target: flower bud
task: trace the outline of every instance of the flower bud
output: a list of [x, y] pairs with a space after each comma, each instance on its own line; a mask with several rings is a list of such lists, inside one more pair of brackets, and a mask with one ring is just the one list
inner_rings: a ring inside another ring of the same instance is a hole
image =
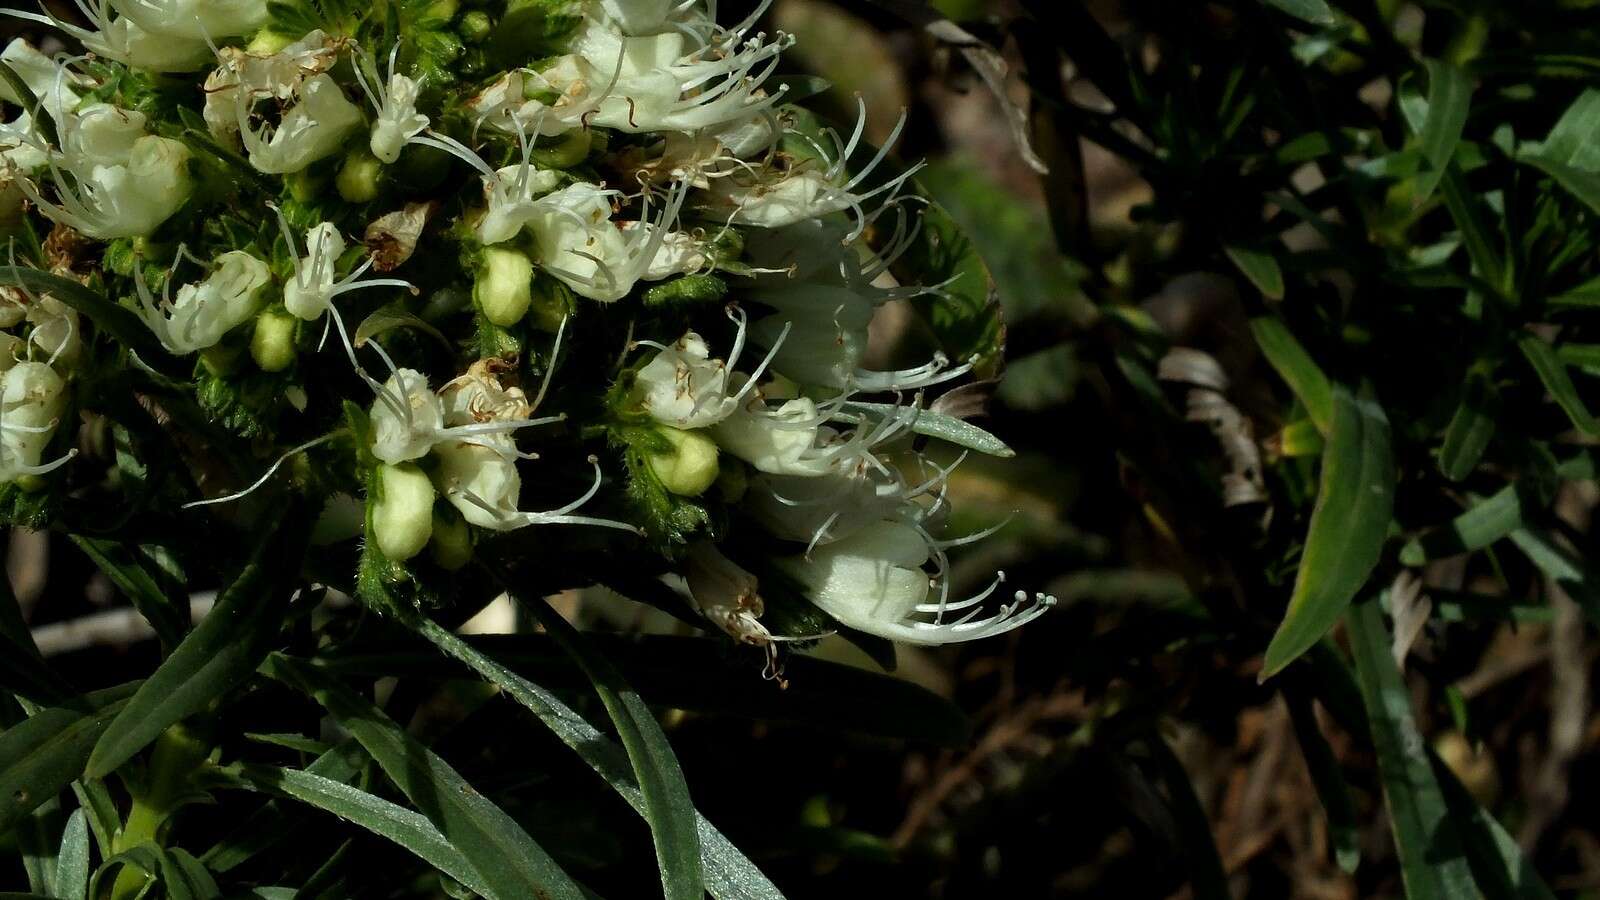
[[480, 43], [492, 34], [493, 22], [488, 14], [480, 10], [473, 10], [463, 16], [458, 26], [457, 32], [464, 42], [471, 44]]
[[433, 533], [435, 491], [429, 477], [415, 464], [379, 465], [375, 478], [377, 496], [372, 507], [371, 520], [373, 533], [371, 537], [385, 557], [398, 563], [408, 560], [426, 547]]
[[436, 508], [433, 520], [433, 533], [429, 547], [432, 558], [437, 565], [448, 571], [455, 571], [466, 565], [473, 557], [473, 546], [471, 533], [466, 521], [457, 515], [440, 513]]
[[682, 496], [698, 496], [716, 482], [719, 472], [717, 445], [702, 432], [663, 427], [656, 432], [672, 447], [669, 451], [648, 453], [646, 459], [651, 471], [669, 492]]
[[296, 339], [297, 320], [284, 312], [274, 309], [262, 313], [257, 319], [250, 346], [251, 354], [256, 363], [263, 371], [272, 372], [283, 371], [293, 364], [296, 356]]
[[495, 247], [485, 248], [474, 286], [474, 299], [479, 308], [490, 322], [501, 327], [510, 327], [520, 321], [527, 312], [532, 301], [531, 288], [533, 269], [531, 260], [519, 251]]
[[365, 203], [377, 198], [379, 191], [379, 185], [383, 172], [383, 167], [379, 160], [364, 148], [350, 152], [345, 158], [336, 178], [336, 186], [339, 194], [345, 201], [353, 203]]

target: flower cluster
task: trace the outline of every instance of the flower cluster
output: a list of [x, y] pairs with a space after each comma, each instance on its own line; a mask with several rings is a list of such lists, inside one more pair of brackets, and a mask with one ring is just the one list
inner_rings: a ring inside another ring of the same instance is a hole
[[[967, 375], [977, 361], [934, 352], [905, 369], [870, 365], [869, 326], [889, 302], [940, 302], [947, 285], [903, 283], [922, 208], [909, 178], [864, 144], [865, 108], [847, 139], [802, 114], [773, 70], [792, 37], [756, 30], [765, 8], [731, 26], [697, 0], [514, 0], [461, 7], [453, 0], [398, 0], [374, 10], [347, 0], [77, 0], [77, 17], [14, 11], [82, 51], [48, 55], [20, 38], [4, 50], [0, 98], [15, 109], [0, 129], [0, 218], [14, 259], [0, 309], [1, 352], [0, 477], [15, 490], [47, 491], [79, 467], [42, 479], [68, 462], [69, 382], [95, 386], [72, 400], [89, 422], [123, 389], [168, 409], [189, 406], [235, 448], [226, 459], [280, 457], [270, 468], [219, 473], [215, 460], [186, 459], [209, 515], [245, 515], [237, 499], [259, 491], [309, 491], [328, 502], [317, 539], [336, 543], [363, 531], [360, 593], [381, 608], [405, 585], [418, 603], [481, 553], [516, 560], [515, 533], [528, 526], [574, 526], [651, 577], [681, 574], [690, 605], [737, 640], [764, 646], [834, 630], [930, 645], [1000, 634], [1043, 613], [1053, 598], [992, 585], [972, 597], [951, 597], [948, 549], [983, 535], [944, 537], [955, 459], [926, 446], [949, 420], [927, 409], [927, 391]], [[815, 628], [786, 631], [765, 618], [768, 606], [795, 598], [814, 613]], [[81, 295], [101, 293], [155, 339], [132, 342]], [[365, 507], [356, 529], [333, 526], [343, 496]], [[524, 504], [524, 478], [555, 502]], [[129, 379], [88, 378], [116, 365]], [[545, 530], [543, 541], [559, 547], [568, 533]], [[589, 474], [563, 492], [574, 466]], [[180, 443], [203, 456], [207, 440]]]

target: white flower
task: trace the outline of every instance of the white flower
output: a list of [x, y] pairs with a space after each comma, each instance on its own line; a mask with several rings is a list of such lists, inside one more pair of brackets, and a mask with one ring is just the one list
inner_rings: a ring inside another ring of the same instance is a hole
[[[82, 115], [57, 122], [62, 128], [62, 160], [48, 160], [48, 171], [56, 189], [56, 200], [48, 200], [32, 182], [19, 182], [19, 186], [47, 217], [93, 238], [102, 240], [147, 236], [182, 207], [194, 189], [189, 170], [190, 151], [180, 142], [143, 133], [142, 116], [98, 103]], [[137, 132], [128, 125], [139, 121]]]
[[291, 230], [281, 211], [273, 206], [280, 228], [294, 261], [295, 275], [285, 284], [283, 294], [286, 309], [293, 315], [307, 321], [318, 320], [332, 308], [334, 298], [350, 291], [376, 287], [397, 287], [415, 290], [411, 283], [397, 279], [380, 279], [358, 280], [374, 264], [370, 256], [342, 279], [337, 277], [338, 260], [346, 248], [346, 241], [332, 222], [321, 222], [308, 231], [306, 240], [307, 254], [301, 257]]
[[892, 300], [940, 293], [941, 287], [902, 287], [894, 285], [887, 269], [915, 236], [903, 224], [883, 255], [840, 240], [843, 226], [813, 220], [776, 230], [758, 232], [747, 248], [750, 261], [768, 271], [787, 271], [786, 275], [760, 277], [748, 296], [777, 311], [751, 326], [751, 339], [770, 348], [789, 330], [773, 364], [774, 370], [801, 384], [834, 389], [842, 392], [918, 390], [959, 377], [972, 369], [970, 362], [954, 366], [940, 353], [926, 364], [901, 370], [877, 371], [864, 368], [870, 324], [879, 307]]
[[[267, 264], [244, 251], [229, 251], [218, 257], [209, 275], [202, 281], [179, 286], [175, 299], [170, 294], [171, 274], [163, 288], [162, 301], [158, 304], [142, 278], [134, 279], [146, 323], [167, 349], [177, 354], [188, 354], [216, 345], [227, 332], [249, 320], [256, 311], [258, 293], [271, 279]], [[179, 256], [186, 255], [180, 246]]]
[[860, 106], [856, 127], [848, 141], [841, 140], [835, 131], [827, 131], [835, 144], [832, 159], [791, 161], [781, 158], [786, 164], [782, 169], [752, 166], [729, 167], [721, 177], [710, 180], [703, 204], [707, 213], [730, 222], [768, 228], [780, 228], [850, 210], [857, 226], [842, 240], [852, 242], [873, 218], [863, 209], [869, 200], [886, 194], [891, 205], [903, 186], [922, 168], [919, 164], [872, 188], [864, 188], [904, 129], [907, 119], [904, 111], [883, 147], [852, 176], [846, 165], [856, 151], [866, 128], [866, 101], [857, 98]]
[[16, 10], [4, 10], [0, 12], [58, 28], [79, 41], [90, 53], [136, 68], [165, 73], [195, 72], [213, 58], [210, 48], [203, 38], [186, 38], [147, 31], [131, 18], [114, 16], [108, 0], [74, 0], [79, 12], [94, 28], [85, 28], [56, 17], [46, 6], [44, 15]]
[[[618, 20], [609, 15], [591, 15], [571, 44], [571, 51], [537, 72], [522, 70], [510, 73], [467, 104], [480, 121], [505, 131], [524, 130], [536, 135], [553, 135], [592, 124], [632, 133], [716, 129], [776, 106], [785, 92], [766, 93], [761, 87], [773, 72], [779, 55], [794, 42], [785, 34], [769, 43], [762, 34], [746, 39], [755, 16], [733, 29], [718, 29], [706, 20], [667, 27], [659, 9], [617, 4]], [[671, 12], [690, 8], [683, 4]]]
[[234, 47], [222, 47], [216, 55], [221, 65], [207, 77], [204, 85], [205, 101], [203, 113], [209, 131], [218, 138], [229, 138], [240, 130], [238, 108], [241, 102], [251, 109], [257, 101], [268, 99], [287, 101], [294, 98], [306, 80], [331, 69], [338, 60], [340, 45], [318, 28], [271, 54], [261, 54]]
[[721, 448], [763, 472], [818, 477], [828, 473], [834, 466], [835, 454], [823, 446], [824, 434], [833, 434], [822, 426], [827, 417], [819, 412], [815, 403], [806, 397], [786, 401], [775, 410], [769, 410], [757, 392], [723, 420], [711, 426], [711, 435]]
[[[923, 569], [933, 553], [925, 533], [903, 522], [883, 521], [857, 531], [853, 535], [816, 548], [809, 556], [777, 560], [781, 568], [804, 585], [812, 602], [844, 625], [882, 638], [916, 644], [935, 645], [978, 639], [1005, 633], [1038, 617], [1056, 603], [1053, 597], [1036, 593], [1031, 604], [1023, 591], [992, 615], [981, 618], [982, 604], [1005, 580], [1002, 572], [985, 591], [959, 602], [928, 602], [934, 580]], [[946, 622], [945, 616], [969, 610], [959, 618]]]
[[556, 188], [561, 179], [561, 173], [553, 170], [540, 170], [532, 161], [532, 138], [526, 134], [520, 135], [521, 161], [497, 170], [490, 167], [478, 154], [448, 135], [430, 133], [413, 137], [409, 141], [449, 153], [467, 163], [479, 172], [484, 188], [485, 208], [476, 225], [478, 239], [485, 245], [499, 244], [516, 237], [537, 213], [536, 201]]
[[47, 293], [28, 305], [26, 319], [32, 327], [29, 333], [29, 343], [44, 353], [50, 365], [60, 364], [70, 366], [80, 355], [83, 341], [79, 324], [79, 314], [76, 310]]
[[[611, 200], [617, 193], [581, 181], [539, 199], [526, 227], [533, 237], [535, 262], [582, 296], [602, 302], [613, 302], [627, 295], [652, 268], [675, 223], [688, 189], [686, 185], [673, 185], [659, 219], [645, 227], [623, 229], [611, 221]], [[641, 221], [649, 219], [649, 198], [646, 194]]]
[[709, 346], [701, 336], [691, 330], [669, 347], [642, 340], [639, 345], [657, 348], [657, 354], [636, 373], [635, 381], [644, 411], [660, 423], [682, 429], [704, 428], [728, 418], [755, 387], [773, 357], [770, 353], [744, 381], [743, 388], [732, 390], [731, 377], [742, 353], [746, 334], [746, 317], [742, 310], [730, 307], [729, 314], [740, 326], [728, 361], [711, 358]]
[[765, 612], [757, 578], [728, 559], [711, 541], [700, 541], [690, 546], [685, 563], [685, 577], [692, 604], [697, 612], [739, 642], [769, 648], [774, 638], [758, 618]]
[[349, 137], [362, 126], [364, 120], [360, 108], [346, 98], [337, 82], [325, 73], [316, 75], [305, 81], [296, 92], [296, 102], [285, 112], [276, 128], [263, 125], [259, 130], [250, 125], [248, 105], [243, 91], [236, 95], [236, 118], [251, 165], [259, 171], [268, 174], [288, 174], [300, 171], [313, 162], [343, 150]]
[[76, 454], [74, 450], [51, 462], [41, 464], [41, 457], [55, 430], [65, 406], [65, 382], [48, 364], [35, 362], [16, 362], [0, 376], [0, 482], [11, 482], [21, 476], [45, 474], [63, 465]]
[[576, 500], [556, 510], [538, 512], [518, 511], [521, 483], [514, 454], [508, 455], [506, 446], [497, 446], [489, 439], [484, 442], [449, 441], [436, 445], [434, 452], [440, 463], [436, 478], [441, 492], [470, 524], [496, 531], [508, 531], [532, 525], [561, 524], [585, 524], [638, 532], [635, 526], [614, 520], [570, 514], [594, 497], [602, 482], [602, 476], [597, 462], [593, 459], [595, 478], [589, 489]]
[[[15, 38], [0, 53], [0, 59], [14, 70], [53, 119], [73, 111], [80, 99], [73, 87], [87, 86], [88, 80], [41, 52], [25, 39]], [[18, 123], [31, 122], [30, 115], [22, 98], [14, 92], [9, 82], [0, 79], [0, 98], [25, 110]]]
[[429, 389], [426, 376], [412, 369], [398, 368], [379, 391], [370, 413], [374, 437], [373, 454], [381, 461], [392, 464], [421, 458], [444, 441], [458, 441], [481, 444], [514, 460], [520, 456], [509, 436], [516, 430], [561, 421], [563, 416], [531, 418], [532, 407], [520, 388], [504, 388], [492, 372], [493, 362], [481, 361], [472, 364], [467, 373], [448, 383], [437, 395]]
[[137, 23], [140, 28], [154, 34], [194, 40], [212, 40], [252, 33], [266, 23], [268, 16], [268, 0], [110, 0], [118, 12]]
[[355, 68], [357, 79], [377, 114], [369, 140], [369, 147], [374, 156], [386, 164], [396, 162], [405, 145], [427, 128], [430, 118], [417, 112], [416, 106], [419, 94], [419, 87], [414, 80], [395, 71], [396, 61], [399, 48], [397, 43], [389, 57], [387, 83], [375, 81], [369, 84], [365, 58], [358, 59]]

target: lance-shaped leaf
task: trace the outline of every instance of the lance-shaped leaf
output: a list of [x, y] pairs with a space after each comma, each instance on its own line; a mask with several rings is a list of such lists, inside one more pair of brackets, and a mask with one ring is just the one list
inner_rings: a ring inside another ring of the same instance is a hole
[[1280, 319], [1272, 316], [1262, 316], [1251, 320], [1251, 328], [1258, 345], [1273, 368], [1284, 380], [1305, 407], [1308, 415], [1324, 435], [1328, 434], [1332, 421], [1334, 408], [1333, 389], [1326, 376]]
[[1383, 621], [1378, 602], [1364, 602], [1351, 609], [1348, 626], [1352, 653], [1376, 752], [1408, 900], [1446, 900], [1479, 896], [1457, 827], [1431, 766], [1424, 741], [1412, 713], [1410, 696], [1391, 651], [1391, 636]]
[[88, 318], [100, 329], [137, 354], [147, 364], [156, 365], [171, 357], [137, 315], [76, 281], [41, 270], [16, 265], [0, 265], [0, 284], [22, 287], [37, 295], [49, 294]]
[[275, 653], [262, 664], [262, 672], [311, 696], [364, 747], [392, 781], [459, 851], [481, 876], [490, 896], [496, 900], [517, 900], [534, 897], [556, 900], [582, 900], [584, 892], [511, 816], [478, 791], [448, 763], [409, 734], [379, 708], [344, 687], [335, 679], [311, 665]]
[[1565, 365], [1552, 347], [1537, 335], [1530, 333], [1523, 333], [1517, 337], [1517, 345], [1553, 398], [1566, 414], [1574, 426], [1588, 436], [1600, 435], [1600, 420], [1596, 420], [1579, 395]]
[[1343, 386], [1333, 388], [1333, 416], [1328, 440], [1324, 450], [1318, 495], [1287, 612], [1268, 648], [1261, 678], [1276, 674], [1330, 631], [1366, 581], [1378, 561], [1392, 515], [1396, 475], [1387, 416], [1375, 400], [1355, 398]]
[[88, 702], [95, 708], [88, 710], [59, 707], [44, 708], [0, 735], [0, 833], [4, 833], [41, 804], [55, 796], [82, 773], [84, 764], [96, 742], [113, 719], [124, 707], [135, 686], [131, 684], [89, 695]]
[[298, 577], [300, 555], [307, 529], [292, 510], [281, 518], [279, 527], [262, 538], [238, 577], [219, 595], [216, 606], [155, 671], [99, 740], [90, 759], [86, 774], [101, 778], [118, 768], [173, 724], [201, 710], [248, 678], [272, 647], [288, 604], [292, 580]]

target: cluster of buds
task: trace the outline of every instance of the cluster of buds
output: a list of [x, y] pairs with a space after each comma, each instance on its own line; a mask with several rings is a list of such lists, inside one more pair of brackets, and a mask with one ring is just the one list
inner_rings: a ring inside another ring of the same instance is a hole
[[[888, 149], [865, 149], [865, 107], [850, 136], [804, 127], [772, 73], [791, 36], [757, 31], [766, 3], [741, 23], [718, 24], [713, 3], [690, 0], [494, 0], [463, 10], [453, 2], [396, 4], [389, 17], [356, 15], [341, 2], [241, 0], [76, 0], [78, 16], [11, 11], [82, 47], [50, 57], [19, 38], [1, 54], [0, 98], [18, 110], [0, 128], [0, 224], [15, 246], [38, 248], [41, 231], [81, 248], [65, 273], [136, 312], [171, 357], [199, 356], [201, 410], [252, 448], [293, 445], [278, 461], [321, 447], [297, 485], [363, 499], [364, 568], [421, 582], [469, 564], [480, 545], [527, 526], [580, 526], [660, 559], [655, 571], [683, 574], [692, 606], [739, 641], [763, 645], [816, 635], [777, 634], [761, 618], [775, 578], [795, 586], [828, 622], [892, 640], [932, 645], [999, 634], [1039, 616], [1054, 599], [1018, 591], [990, 605], [1005, 576], [970, 598], [951, 598], [948, 548], [983, 536], [944, 538], [951, 472], [916, 441], [927, 391], [969, 373], [974, 362], [934, 354], [919, 366], [885, 371], [868, 366], [868, 326], [886, 302], [942, 294], [945, 285], [903, 284], [890, 272], [917, 240], [910, 170], [886, 175]], [[43, 459], [64, 412], [71, 366], [130, 364], [114, 340], [83, 341], [77, 314], [51, 296], [5, 288], [1, 333], [0, 480], [38, 479], [72, 458]], [[547, 471], [534, 449], [592, 467], [573, 501], [553, 509], [522, 509], [523, 478]], [[275, 464], [246, 489], [186, 504], [223, 504], [260, 489], [288, 489]], [[732, 534], [757, 530], [762, 559]], [[548, 398], [560, 412], [535, 416]]]

